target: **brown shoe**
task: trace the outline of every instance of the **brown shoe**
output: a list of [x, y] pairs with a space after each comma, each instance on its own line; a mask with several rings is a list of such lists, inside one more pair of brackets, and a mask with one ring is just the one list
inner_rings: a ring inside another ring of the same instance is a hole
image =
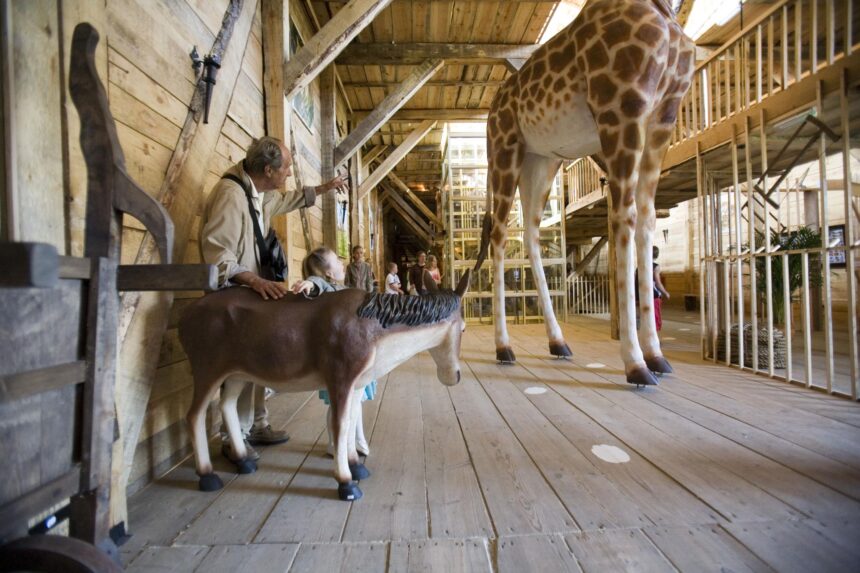
[[[231, 442], [223, 442], [222, 445], [221, 452], [223, 456], [234, 463], [240, 461], [235, 454], [233, 450]], [[255, 461], [260, 460], [260, 454], [251, 446], [247, 440], [245, 440], [244, 444], [247, 451], [247, 459]]]
[[268, 425], [264, 428], [252, 428], [248, 440], [249, 443], [253, 445], [271, 445], [283, 443], [288, 441], [289, 437], [286, 432], [273, 430], [272, 425]]

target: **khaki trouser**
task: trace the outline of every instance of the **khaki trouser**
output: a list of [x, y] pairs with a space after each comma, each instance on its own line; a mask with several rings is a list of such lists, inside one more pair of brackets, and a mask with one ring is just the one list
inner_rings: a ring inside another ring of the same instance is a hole
[[[265, 398], [266, 387], [248, 382], [239, 396], [237, 403], [237, 408], [242, 434], [247, 438], [252, 428], [264, 428], [269, 425], [268, 418], [268, 413]], [[229, 438], [226, 427], [222, 421], [220, 431], [221, 437], [223, 442], [229, 442]]]

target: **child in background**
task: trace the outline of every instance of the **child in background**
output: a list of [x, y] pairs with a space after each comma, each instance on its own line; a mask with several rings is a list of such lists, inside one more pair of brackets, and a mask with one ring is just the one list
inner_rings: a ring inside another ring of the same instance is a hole
[[392, 294], [403, 295], [404, 293], [402, 289], [401, 282], [397, 274], [398, 268], [397, 264], [393, 262], [388, 263], [388, 273], [386, 280], [385, 294]]
[[441, 283], [441, 275], [440, 270], [438, 266], [438, 261], [435, 255], [428, 255], [427, 260], [427, 268], [434, 282], [438, 285]]
[[[303, 274], [306, 280], [298, 281], [293, 285], [292, 290], [295, 294], [302, 294], [308, 298], [315, 298], [321, 294], [345, 289], [343, 282], [345, 275], [345, 271], [343, 263], [334, 251], [326, 247], [320, 247], [311, 252], [303, 262]], [[358, 408], [358, 417], [356, 423], [356, 448], [359, 454], [369, 455], [369, 447], [363, 431], [362, 408]], [[327, 424], [329, 441], [326, 452], [330, 455], [334, 455], [334, 437], [332, 433], [332, 415], [329, 395], [326, 390], [319, 390], [319, 396], [329, 407], [327, 418]], [[364, 389], [361, 400], [373, 399], [376, 391], [376, 381], [372, 380]]]

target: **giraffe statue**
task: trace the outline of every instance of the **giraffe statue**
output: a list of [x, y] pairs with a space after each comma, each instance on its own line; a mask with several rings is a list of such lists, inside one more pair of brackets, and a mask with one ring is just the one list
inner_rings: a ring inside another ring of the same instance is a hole
[[[690, 84], [694, 69], [694, 44], [683, 32], [666, 0], [591, 0], [573, 22], [536, 51], [524, 65], [503, 84], [492, 103], [487, 124], [488, 160], [489, 168], [487, 210], [484, 216], [481, 248], [475, 270], [479, 269], [493, 244], [496, 359], [502, 362], [515, 362], [505, 322], [503, 269], [508, 217], [518, 185], [525, 224], [525, 241], [537, 287], [552, 356], [571, 356], [552, 307], [539, 249], [539, 225], [552, 181], [564, 160], [593, 155], [606, 167], [612, 204], [608, 219], [614, 233], [620, 324], [621, 352], [628, 382], [638, 386], [657, 384], [655, 373], [673, 372], [660, 348], [653, 311], [652, 237], [655, 225], [654, 199], [663, 157], [668, 147], [680, 103]], [[635, 329], [633, 237], [637, 254], [642, 323], [639, 343]]]

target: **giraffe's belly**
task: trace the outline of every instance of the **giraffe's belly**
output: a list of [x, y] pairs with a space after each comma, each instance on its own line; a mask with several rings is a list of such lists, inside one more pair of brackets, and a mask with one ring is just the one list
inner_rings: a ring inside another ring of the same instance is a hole
[[540, 117], [538, 110], [523, 113], [521, 109], [519, 118], [520, 128], [526, 143], [527, 152], [549, 157], [568, 159], [575, 159], [594, 154], [600, 151], [600, 143], [596, 123], [583, 95], [577, 93], [571, 101], [557, 109], [545, 110]]

